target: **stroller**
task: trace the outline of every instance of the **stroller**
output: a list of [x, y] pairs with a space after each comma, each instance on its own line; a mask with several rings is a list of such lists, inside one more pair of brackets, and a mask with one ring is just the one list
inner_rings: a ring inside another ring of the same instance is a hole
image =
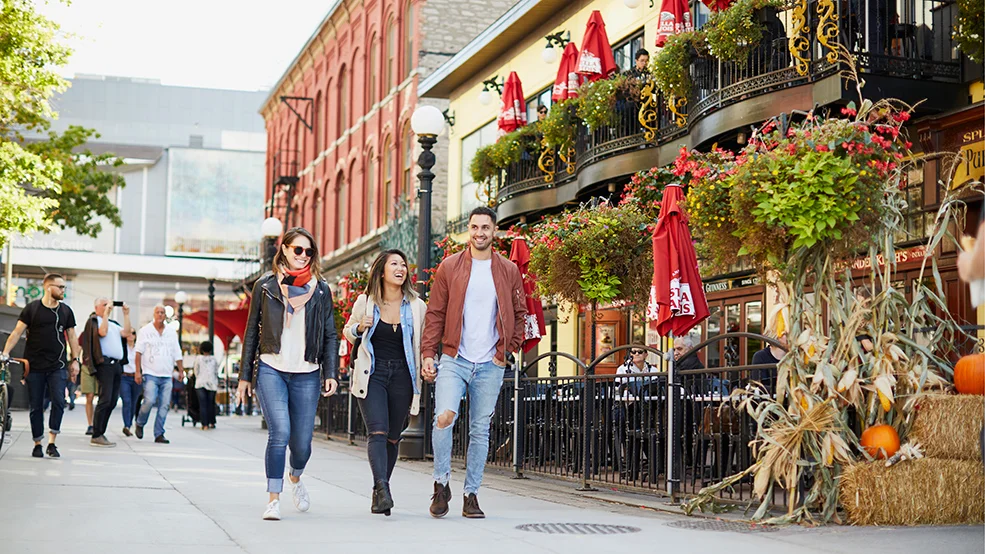
[[182, 415], [181, 422], [183, 428], [187, 422], [191, 422], [196, 427], [200, 421], [200, 409], [198, 397], [196, 393], [195, 382], [195, 376], [192, 374], [188, 376], [184, 392], [187, 409], [185, 414]]

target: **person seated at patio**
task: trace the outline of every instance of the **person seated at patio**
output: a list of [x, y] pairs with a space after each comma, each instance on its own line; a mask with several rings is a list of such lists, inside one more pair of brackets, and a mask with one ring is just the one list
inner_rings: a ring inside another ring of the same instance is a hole
[[549, 110], [548, 106], [544, 105], [540, 105], [537, 109], [537, 122], [543, 122], [547, 117]]
[[[699, 359], [696, 352], [688, 354], [693, 348], [693, 342], [690, 336], [683, 336], [674, 338], [675, 371], [697, 370], [706, 369]], [[727, 395], [728, 380], [722, 379], [720, 374], [691, 375], [681, 379], [686, 387], [689, 382], [694, 392], [700, 394], [712, 394]]]
[[774, 394], [776, 389], [777, 365], [786, 353], [787, 341], [787, 334], [785, 333], [776, 338], [783, 348], [770, 344], [753, 354], [752, 365], [772, 365], [772, 368], [768, 368], [752, 370], [750, 374], [750, 380], [760, 382], [770, 394]]
[[[616, 441], [613, 452], [616, 470], [623, 474], [630, 472], [634, 475], [641, 469], [640, 450], [638, 441], [633, 440], [626, 442], [627, 434], [637, 435], [642, 427], [642, 407], [635, 401], [643, 399], [644, 385], [650, 381], [650, 377], [639, 377], [635, 375], [656, 372], [660, 370], [647, 362], [647, 351], [642, 348], [632, 348], [626, 361], [617, 369], [615, 380], [616, 397], [613, 403], [612, 414], [613, 436]], [[629, 458], [628, 465], [623, 461]]]

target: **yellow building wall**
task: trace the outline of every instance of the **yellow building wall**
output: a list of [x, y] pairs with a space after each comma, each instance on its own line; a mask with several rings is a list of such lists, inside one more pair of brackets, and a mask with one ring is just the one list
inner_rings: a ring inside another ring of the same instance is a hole
[[462, 139], [497, 118], [500, 105], [498, 97], [486, 107], [477, 101], [483, 81], [495, 75], [505, 79], [512, 71], [516, 71], [522, 83], [524, 94], [528, 96], [554, 84], [562, 50], [558, 49], [558, 61], [547, 65], [540, 57], [546, 43], [544, 36], [560, 31], [570, 31], [571, 39], [580, 49], [587, 22], [593, 10], [599, 10], [605, 22], [607, 34], [611, 44], [616, 44], [644, 27], [644, 49], [654, 52], [660, 2], [654, 2], [652, 9], [646, 1], [638, 8], [628, 9], [621, 0], [596, 0], [591, 1], [573, 1], [552, 20], [530, 35], [527, 39], [504, 51], [498, 59], [452, 93], [449, 106], [455, 115], [456, 123], [449, 136], [448, 216], [453, 220], [461, 213]]

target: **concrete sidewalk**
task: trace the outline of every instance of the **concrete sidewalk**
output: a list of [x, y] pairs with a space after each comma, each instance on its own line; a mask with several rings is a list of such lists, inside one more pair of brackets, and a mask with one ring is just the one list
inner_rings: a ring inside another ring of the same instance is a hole
[[[363, 449], [317, 439], [304, 477], [313, 499], [309, 513], [296, 513], [287, 492], [282, 503], [282, 522], [261, 521], [266, 500], [263, 458], [266, 435], [256, 417], [221, 418], [214, 432], [180, 426], [180, 413], [169, 415], [167, 434], [170, 446], [121, 436], [119, 410], [114, 411], [109, 438], [119, 444], [113, 449], [93, 449], [84, 435], [85, 418], [82, 406], [66, 415], [59, 441], [62, 459], [33, 459], [27, 412], [15, 412], [11, 442], [0, 449], [0, 553], [162, 553], [169, 552], [279, 554], [325, 552], [509, 552], [716, 552], [723, 553], [856, 552], [860, 553], [945, 552], [952, 554], [985, 551], [984, 527], [916, 528], [788, 528], [765, 532], [734, 522], [684, 517], [630, 506], [612, 494], [581, 495], [568, 483], [514, 481], [491, 475], [479, 496], [486, 520], [468, 520], [459, 516], [463, 475], [454, 464], [452, 513], [441, 521], [427, 515], [432, 483], [427, 464], [400, 462], [392, 483], [396, 506], [390, 518], [369, 513], [371, 478]], [[517, 529], [521, 524], [586, 523], [632, 527], [620, 534], [550, 534]]]

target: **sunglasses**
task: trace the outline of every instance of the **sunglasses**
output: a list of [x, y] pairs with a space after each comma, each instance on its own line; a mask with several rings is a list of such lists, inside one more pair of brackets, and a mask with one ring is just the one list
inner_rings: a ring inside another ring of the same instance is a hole
[[299, 255], [303, 254], [308, 257], [313, 257], [314, 253], [315, 252], [313, 248], [306, 248], [299, 246], [294, 246], [293, 249], [295, 255]]
[[634, 349], [629, 352], [633, 355], [636, 355], [645, 354], [645, 351], [643, 350]]

